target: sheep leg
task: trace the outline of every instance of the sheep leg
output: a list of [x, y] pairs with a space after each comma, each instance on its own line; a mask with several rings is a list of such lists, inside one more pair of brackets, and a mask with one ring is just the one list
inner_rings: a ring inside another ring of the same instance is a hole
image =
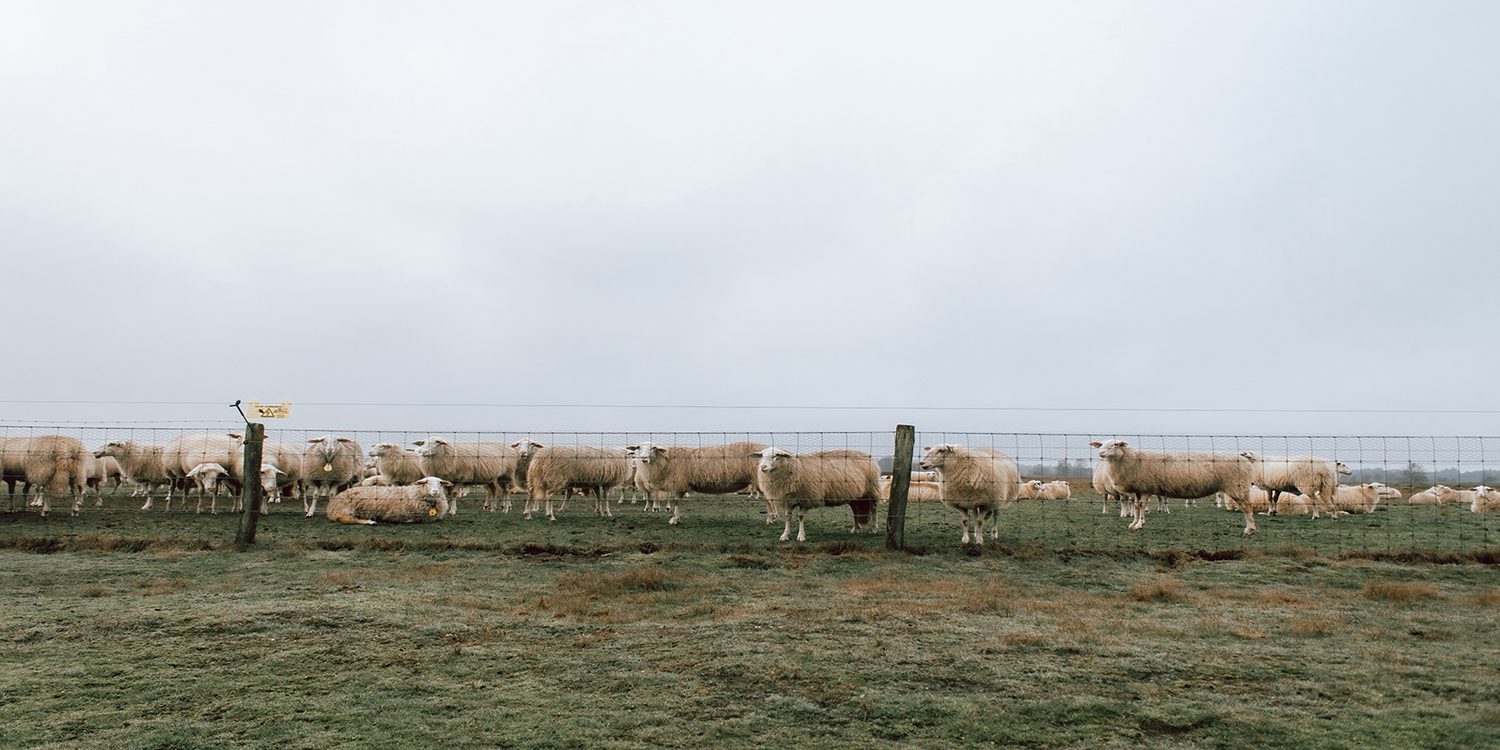
[[805, 525], [805, 517], [807, 510], [805, 507], [797, 507], [798, 523], [798, 527], [797, 542], [806, 542]]
[[1245, 522], [1245, 527], [1243, 533], [1246, 535], [1253, 533], [1256, 529], [1254, 513], [1251, 508], [1248, 489], [1241, 496], [1237, 496], [1232, 493], [1227, 493], [1240, 506]]
[[1148, 510], [1149, 496], [1143, 496], [1138, 493], [1133, 496], [1133, 513], [1134, 519], [1128, 527], [1133, 530], [1139, 530], [1144, 527], [1145, 520]]
[[1278, 515], [1278, 503], [1281, 490], [1277, 489], [1269, 489], [1268, 494], [1269, 502], [1268, 515]]
[[310, 518], [315, 516], [317, 512], [318, 496], [315, 492], [312, 496], [310, 506], [306, 497], [304, 497], [304, 505], [306, 509], [305, 516]]
[[961, 509], [960, 521], [962, 532], [961, 544], [966, 545], [970, 543], [970, 535], [969, 531], [970, 523], [970, 515], [972, 511], [969, 509]]
[[341, 515], [333, 519], [342, 524], [375, 525], [377, 521], [357, 518], [351, 515]]
[[675, 525], [679, 523], [681, 519], [681, 514], [682, 504], [686, 494], [685, 492], [668, 498], [672, 511], [672, 515], [668, 521], [668, 525]]
[[988, 511], [983, 508], [974, 508], [974, 541], [976, 545], [983, 546], [985, 542], [983, 530], [986, 521], [988, 517]]
[[780, 541], [788, 541], [790, 537], [792, 522], [792, 510], [789, 504], [783, 502], [781, 506], [784, 518], [784, 530], [781, 536], [779, 537]]

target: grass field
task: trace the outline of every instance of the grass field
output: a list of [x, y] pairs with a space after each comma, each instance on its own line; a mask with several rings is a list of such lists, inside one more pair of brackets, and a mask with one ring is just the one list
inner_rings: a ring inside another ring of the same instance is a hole
[[1198, 507], [1153, 516], [1138, 534], [1086, 495], [1061, 504], [1022, 504], [1006, 512], [1001, 543], [977, 554], [958, 545], [957, 513], [935, 506], [913, 507], [907, 534], [917, 553], [888, 554], [877, 536], [849, 537], [845, 508], [812, 512], [806, 545], [779, 543], [750, 500], [721, 498], [691, 503], [679, 528], [624, 504], [613, 520], [596, 518], [576, 500], [556, 524], [482, 512], [469, 501], [455, 519], [420, 527], [349, 528], [275, 508], [251, 553], [230, 552], [236, 517], [136, 511], [125, 497], [73, 519], [18, 512], [0, 515], [3, 609], [0, 745], [7, 747], [943, 747], [984, 745], [1054, 747], [1500, 747], [1500, 587], [1493, 515], [1406, 506], [1344, 519], [1261, 518], [1259, 534], [1242, 540], [1238, 514]]

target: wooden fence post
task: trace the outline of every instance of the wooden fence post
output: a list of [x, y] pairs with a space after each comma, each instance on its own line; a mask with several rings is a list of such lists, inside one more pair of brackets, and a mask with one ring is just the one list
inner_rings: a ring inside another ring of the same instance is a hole
[[904, 538], [906, 511], [912, 466], [912, 460], [915, 444], [915, 427], [910, 425], [897, 425], [895, 435], [895, 443], [888, 509], [886, 548], [893, 550], [905, 550]]
[[255, 543], [256, 528], [260, 511], [260, 506], [264, 492], [260, 480], [260, 472], [262, 460], [264, 432], [265, 428], [262, 423], [247, 423], [244, 445], [244, 468], [242, 472], [242, 498], [244, 510], [235, 541], [237, 551], [243, 551]]

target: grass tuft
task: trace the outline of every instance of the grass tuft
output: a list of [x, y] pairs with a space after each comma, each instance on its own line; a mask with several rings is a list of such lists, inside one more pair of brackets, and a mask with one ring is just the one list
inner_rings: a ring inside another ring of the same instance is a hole
[[1132, 586], [1129, 593], [1131, 599], [1142, 602], [1180, 602], [1187, 601], [1189, 597], [1184, 585], [1181, 581], [1174, 578], [1163, 576], [1159, 576], [1149, 580], [1140, 582]]
[[1401, 603], [1407, 603], [1421, 600], [1437, 598], [1440, 594], [1433, 585], [1422, 582], [1406, 582], [1379, 581], [1365, 583], [1361, 595], [1368, 599], [1378, 599]]

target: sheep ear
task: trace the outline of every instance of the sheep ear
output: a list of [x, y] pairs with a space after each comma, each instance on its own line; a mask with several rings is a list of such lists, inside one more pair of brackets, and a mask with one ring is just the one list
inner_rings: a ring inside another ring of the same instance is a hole
[[425, 445], [425, 440], [418, 440], [413, 442], [413, 445], [421, 446]]
[[241, 434], [231, 433], [226, 433], [226, 435], [232, 438], [237, 440], [242, 439], [243, 436]]
[[347, 443], [351, 443], [355, 442], [351, 439], [342, 437], [336, 438], [336, 442]]
[[640, 447], [639, 445], [632, 445], [624, 447], [627, 451], [634, 452], [638, 451]]
[[1090, 447], [1098, 448], [1102, 447], [1102, 443], [1099, 441], [1093, 441], [1089, 442]]
[[201, 464], [196, 466], [190, 471], [185, 476], [192, 477], [197, 476], [201, 472], [202, 466]]
[[666, 448], [662, 446], [652, 446], [651, 451], [652, 453], [661, 454], [665, 454]]
[[274, 472], [281, 475], [285, 476], [287, 473], [284, 471], [278, 468], [273, 467]]
[[324, 438], [317, 438], [315, 439], [308, 439], [306, 442], [310, 444], [319, 443], [323, 442]]
[[451, 488], [454, 486], [452, 482], [445, 480], [441, 480], [441, 485], [445, 488]]

